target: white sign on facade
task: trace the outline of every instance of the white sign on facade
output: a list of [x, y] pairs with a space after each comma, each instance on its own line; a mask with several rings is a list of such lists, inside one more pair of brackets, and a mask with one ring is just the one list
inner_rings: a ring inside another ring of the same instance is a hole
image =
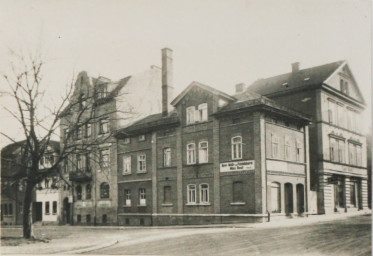
[[249, 160], [245, 161], [238, 161], [232, 162], [220, 163], [220, 172], [224, 172], [239, 171], [243, 171], [254, 170], [255, 168], [255, 161], [253, 160]]

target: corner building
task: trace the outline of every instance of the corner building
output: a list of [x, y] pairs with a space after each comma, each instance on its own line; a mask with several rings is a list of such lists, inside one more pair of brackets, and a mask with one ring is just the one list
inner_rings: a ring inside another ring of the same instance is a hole
[[163, 49], [162, 94], [162, 113], [148, 116], [121, 130], [116, 133], [118, 148], [118, 225], [163, 225], [250, 222], [262, 222], [268, 218], [268, 212], [275, 218], [303, 215], [308, 211], [309, 182], [308, 153], [308, 129], [309, 119], [305, 116], [280, 105], [271, 100], [256, 93], [244, 92], [241, 85], [236, 86], [236, 95], [229, 95], [201, 83], [193, 82], [170, 103], [172, 87], [172, 50]]
[[367, 152], [366, 138], [362, 131], [360, 122], [365, 106], [365, 102], [362, 94], [346, 61], [340, 61], [305, 69], [299, 69], [299, 63], [292, 63], [292, 72], [264, 79], [260, 79], [253, 83], [248, 89], [264, 95], [281, 104], [312, 117], [312, 124], [309, 128], [310, 134], [310, 140], [311, 208], [310, 213], [326, 214], [337, 212], [351, 212], [366, 209], [368, 205], [368, 175], [366, 162]]

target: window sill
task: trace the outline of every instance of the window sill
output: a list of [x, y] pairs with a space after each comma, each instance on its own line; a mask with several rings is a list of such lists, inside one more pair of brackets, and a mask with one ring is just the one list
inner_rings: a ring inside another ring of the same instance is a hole
[[160, 205], [163, 207], [171, 207], [174, 205], [171, 203], [167, 204], [167, 203]]
[[235, 206], [247, 205], [246, 204], [245, 202], [233, 202], [231, 203], [230, 204], [230, 205]]

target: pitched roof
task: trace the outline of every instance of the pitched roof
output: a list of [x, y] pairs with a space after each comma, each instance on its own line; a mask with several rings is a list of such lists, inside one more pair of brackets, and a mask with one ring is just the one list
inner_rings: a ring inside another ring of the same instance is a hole
[[171, 103], [171, 104], [175, 106], [193, 87], [197, 86], [207, 91], [210, 91], [211, 93], [219, 95], [230, 100], [234, 100], [235, 99], [231, 96], [225, 93], [207, 85], [194, 81], [191, 84], [179, 94]]
[[301, 87], [317, 85], [321, 85], [329, 76], [333, 74], [335, 70], [346, 61], [338, 61], [331, 63], [300, 70], [296, 72], [292, 72], [255, 81], [252, 85], [249, 86], [249, 89], [263, 95], [268, 95], [274, 93], [286, 91]]

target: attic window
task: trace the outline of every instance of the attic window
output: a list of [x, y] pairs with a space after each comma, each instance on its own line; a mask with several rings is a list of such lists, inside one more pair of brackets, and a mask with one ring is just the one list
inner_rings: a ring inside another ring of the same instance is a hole
[[306, 81], [310, 80], [310, 77], [306, 77], [305, 79], [304, 77], [304, 81]]
[[281, 85], [285, 86], [287, 89], [289, 86], [287, 82], [286, 82]]

